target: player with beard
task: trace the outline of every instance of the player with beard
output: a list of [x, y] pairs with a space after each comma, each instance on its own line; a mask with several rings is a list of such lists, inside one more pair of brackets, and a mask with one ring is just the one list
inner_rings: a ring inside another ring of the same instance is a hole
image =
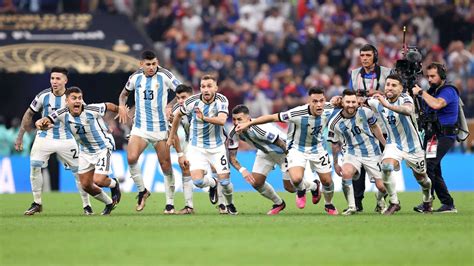
[[191, 115], [190, 130], [190, 143], [186, 156], [189, 160], [191, 176], [193, 182], [197, 187], [202, 188], [209, 187], [210, 202], [214, 205], [217, 201], [217, 180], [214, 178], [209, 178], [205, 173], [208, 168], [209, 163], [215, 168], [218, 175], [219, 182], [222, 186], [222, 190], [227, 202], [227, 210], [229, 214], [237, 215], [238, 211], [233, 203], [233, 186], [230, 180], [230, 171], [228, 161], [226, 145], [225, 146], [226, 137], [224, 133], [224, 126], [228, 116], [228, 100], [224, 95], [217, 93], [218, 89], [216, 77], [209, 75], [205, 75], [201, 78], [200, 85], [200, 89], [201, 93], [194, 95], [187, 99], [182, 107], [173, 113], [174, 117], [167, 144], [169, 146], [175, 146], [174, 142], [176, 133], [183, 116]]
[[[78, 172], [81, 185], [84, 190], [98, 200], [106, 204], [105, 208], [101, 215], [109, 215], [114, 208], [116, 204], [120, 202], [121, 195], [118, 181], [107, 177], [112, 173], [110, 165], [111, 161], [111, 154], [115, 147], [115, 142], [104, 121], [103, 117], [107, 111], [118, 112], [118, 106], [112, 103], [88, 104], [84, 104], [83, 100], [82, 91], [77, 87], [72, 87], [67, 89], [66, 93], [66, 106], [39, 120], [35, 124], [38, 129], [42, 130], [46, 130], [53, 127], [58, 122], [64, 124], [68, 131], [73, 134], [76, 140], [81, 146], [81, 150], [79, 153], [79, 163]], [[112, 199], [97, 185], [111, 187]]]
[[[446, 154], [453, 146], [456, 139], [459, 110], [459, 92], [457, 88], [446, 82], [447, 73], [444, 65], [433, 61], [427, 68], [427, 76], [430, 87], [428, 91], [424, 91], [418, 86], [413, 87], [413, 94], [421, 97], [423, 101], [423, 107], [425, 116], [431, 117], [433, 121], [425, 125], [425, 130], [424, 147], [437, 151], [431, 156], [427, 153], [427, 173], [432, 182], [432, 187], [442, 204], [436, 211], [440, 213], [456, 213], [457, 209], [455, 208], [454, 201], [448, 190], [447, 186], [442, 175], [441, 166], [441, 161]], [[413, 209], [418, 212], [423, 212], [423, 203]]]
[[[379, 142], [385, 145], [385, 141], [380, 128], [376, 123], [377, 119], [372, 111], [368, 108], [359, 106], [358, 100], [356, 94], [353, 90], [346, 89], [343, 93], [342, 100], [342, 109], [333, 117], [329, 123], [328, 141], [332, 142], [332, 148], [335, 172], [343, 178], [342, 182], [344, 194], [348, 203], [348, 208], [341, 214], [346, 215], [351, 215], [357, 213], [352, 182], [353, 177], [359, 175], [362, 167], [364, 167], [370, 177], [375, 179], [375, 184], [378, 190], [376, 195], [378, 207], [381, 209], [385, 208], [384, 199], [386, 192], [382, 179], [382, 170], [380, 164], [380, 160], [382, 152], [379, 146]], [[344, 143], [343, 158], [342, 168], [338, 163], [338, 155], [341, 150], [341, 143]]]
[[[42, 168], [46, 168], [51, 154], [56, 153], [59, 158], [72, 172], [76, 181], [76, 185], [80, 193], [83, 205], [84, 214], [88, 215], [92, 215], [93, 213], [88, 194], [82, 189], [77, 172], [78, 166], [78, 159], [77, 155], [79, 151], [77, 144], [72, 135], [63, 124], [57, 123], [51, 128], [45, 131], [38, 131], [31, 150], [30, 157], [30, 180], [34, 200], [29, 209], [24, 212], [25, 215], [31, 215], [42, 212], [42, 197], [43, 183]], [[33, 100], [22, 118], [21, 125], [15, 145], [15, 149], [20, 152], [23, 148], [23, 136], [27, 125], [31, 124], [34, 114], [41, 112], [41, 116], [45, 117], [55, 111], [64, 107], [66, 103], [65, 96], [68, 72], [66, 68], [60, 67], [52, 67], [50, 77], [50, 83], [51, 87], [40, 92]]]
[[374, 99], [369, 99], [368, 104], [374, 111], [379, 113], [385, 125], [388, 134], [387, 143], [384, 150], [382, 158], [382, 167], [384, 183], [390, 197], [390, 207], [383, 213], [389, 215], [400, 209], [399, 203], [396, 191], [395, 179], [391, 175], [393, 171], [399, 171], [401, 160], [406, 160], [407, 164], [413, 171], [414, 176], [421, 187], [423, 192], [423, 212], [428, 213], [432, 211], [431, 181], [427, 176], [426, 171], [425, 154], [414, 117], [415, 111], [413, 99], [407, 93], [402, 93], [403, 89], [402, 80], [400, 76], [396, 74], [392, 74], [387, 77], [384, 90], [385, 92], [385, 97], [381, 95], [374, 95]]
[[[334, 186], [331, 175], [332, 170], [328, 152], [323, 144], [323, 132], [331, 116], [336, 112], [326, 104], [326, 99], [324, 95], [324, 89], [320, 88], [311, 88], [308, 92], [308, 104], [296, 107], [285, 112], [262, 116], [248, 122], [237, 125], [236, 131], [240, 133], [252, 126], [272, 122], [285, 122], [290, 123], [287, 145], [288, 154], [287, 156], [289, 172], [292, 184], [296, 187], [296, 206], [301, 209], [305, 207], [306, 201], [306, 191], [310, 190], [312, 194], [312, 200], [313, 204], [317, 204], [321, 198], [320, 189], [320, 181], [323, 185], [323, 191], [325, 199], [325, 211], [330, 215], [335, 215], [339, 214], [332, 201], [334, 190]], [[317, 173], [321, 181], [315, 180], [312, 182], [304, 179], [304, 172], [308, 161], [312, 171]]]

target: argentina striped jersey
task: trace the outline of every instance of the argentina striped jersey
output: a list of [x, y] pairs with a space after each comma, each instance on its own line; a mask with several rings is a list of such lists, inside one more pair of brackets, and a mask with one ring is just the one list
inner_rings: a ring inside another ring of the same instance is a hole
[[323, 141], [323, 131], [332, 116], [336, 111], [327, 104], [325, 108], [320, 116], [315, 116], [310, 113], [310, 107], [307, 103], [306, 105], [299, 106], [284, 112], [278, 114], [280, 121], [291, 123], [289, 128], [287, 146], [288, 150], [294, 148], [303, 153], [318, 153], [326, 151]]
[[106, 110], [106, 106], [103, 102], [99, 104], [93, 104], [83, 105], [83, 110], [79, 116], [73, 116], [67, 107], [58, 110], [48, 116], [55, 123], [59, 121], [64, 124], [67, 129], [73, 134], [76, 140], [81, 145], [81, 150], [90, 153], [96, 153], [104, 149], [115, 149], [115, 144], [114, 139], [107, 127], [102, 117], [105, 115]]
[[208, 104], [203, 102], [201, 98], [201, 94], [197, 94], [190, 97], [186, 100], [183, 106], [179, 109], [182, 114], [187, 116], [191, 116], [190, 131], [190, 142], [192, 146], [203, 148], [215, 148], [225, 144], [226, 138], [223, 126], [212, 124], [197, 118], [194, 109], [199, 108], [205, 117], [217, 117], [219, 113], [224, 113], [228, 114], [228, 101], [226, 97], [220, 93], [216, 93], [214, 100]]
[[[49, 88], [42, 91], [38, 94], [36, 96], [29, 106], [30, 109], [36, 113], [41, 112], [42, 118], [47, 116], [55, 111], [65, 107], [65, 101], [66, 97], [65, 94], [58, 96], [54, 95], [51, 88]], [[68, 131], [64, 125], [65, 124], [55, 123], [53, 128], [46, 130], [40, 130], [37, 132], [37, 136], [42, 138], [53, 139], [61, 139], [61, 140], [73, 138], [72, 134]]]
[[[387, 144], [396, 144], [398, 149], [410, 153], [422, 151], [422, 146], [415, 121], [414, 113], [408, 116], [393, 111], [386, 108], [376, 99], [371, 99], [367, 102], [374, 111], [379, 113], [384, 123], [388, 133]], [[392, 105], [399, 106], [406, 104], [414, 105], [413, 99], [407, 93], [402, 93], [394, 103], [388, 102]]]
[[170, 90], [175, 91], [176, 87], [181, 84], [172, 73], [165, 69], [160, 67], [154, 75], [149, 77], [141, 70], [138, 71], [131, 75], [125, 87], [126, 90], [135, 94], [135, 114], [134, 127], [147, 131], [154, 132], [160, 132], [167, 131], [168, 127], [165, 112], [168, 99], [168, 91]]
[[[188, 143], [189, 142], [190, 134], [190, 124], [192, 117], [191, 115], [186, 115], [181, 119], [180, 124], [180, 125], [183, 129], [185, 133], [185, 139]], [[179, 110], [181, 106], [177, 103], [176, 102], [172, 109], [172, 113], [174, 113], [178, 110]], [[171, 125], [170, 126], [171, 128]]]
[[329, 124], [328, 141], [335, 143], [340, 142], [344, 144], [344, 152], [359, 157], [369, 157], [381, 155], [381, 151], [379, 146], [379, 142], [370, 129], [370, 125], [375, 125], [377, 121], [375, 114], [368, 108], [364, 107], [360, 107], [356, 110], [356, 114], [350, 118], [345, 118], [342, 114], [342, 109], [330, 120]]
[[237, 134], [235, 131], [235, 127], [232, 129], [229, 135], [229, 142], [228, 149], [238, 149], [239, 139], [246, 142], [251, 145], [265, 153], [269, 153], [272, 152], [280, 154], [284, 154], [285, 151], [281, 149], [282, 148], [274, 143], [279, 139], [286, 141], [286, 135], [274, 126], [270, 124], [264, 124], [260, 125], [254, 125], [250, 127], [244, 132]]

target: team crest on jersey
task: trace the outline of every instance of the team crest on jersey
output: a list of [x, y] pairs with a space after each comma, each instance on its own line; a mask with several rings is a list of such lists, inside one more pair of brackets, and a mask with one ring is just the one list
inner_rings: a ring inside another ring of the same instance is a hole
[[159, 83], [156, 83], [155, 89], [156, 88], [158, 91], [159, 87]]
[[275, 135], [273, 133], [269, 133], [267, 137], [267, 139], [271, 141], [271, 140], [275, 138]]

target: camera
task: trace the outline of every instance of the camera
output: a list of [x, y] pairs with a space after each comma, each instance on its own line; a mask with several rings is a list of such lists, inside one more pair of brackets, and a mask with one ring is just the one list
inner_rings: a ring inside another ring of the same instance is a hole
[[410, 96], [415, 97], [413, 94], [412, 89], [416, 83], [417, 79], [422, 75], [422, 55], [416, 47], [412, 46], [407, 49], [404, 55], [404, 59], [397, 60], [395, 68], [395, 72], [402, 77], [404, 90], [409, 92]]

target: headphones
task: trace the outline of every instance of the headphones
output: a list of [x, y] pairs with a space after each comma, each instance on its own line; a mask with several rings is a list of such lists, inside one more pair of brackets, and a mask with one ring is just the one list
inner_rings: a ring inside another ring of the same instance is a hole
[[374, 55], [374, 63], [375, 65], [378, 61], [378, 51], [376, 47], [370, 44], [366, 44], [360, 48], [360, 51], [364, 51], [369, 50], [373, 51]]
[[438, 75], [439, 75], [442, 80], [446, 80], [447, 74], [447, 70], [445, 65], [441, 63], [435, 62], [431, 63], [436, 67]]

